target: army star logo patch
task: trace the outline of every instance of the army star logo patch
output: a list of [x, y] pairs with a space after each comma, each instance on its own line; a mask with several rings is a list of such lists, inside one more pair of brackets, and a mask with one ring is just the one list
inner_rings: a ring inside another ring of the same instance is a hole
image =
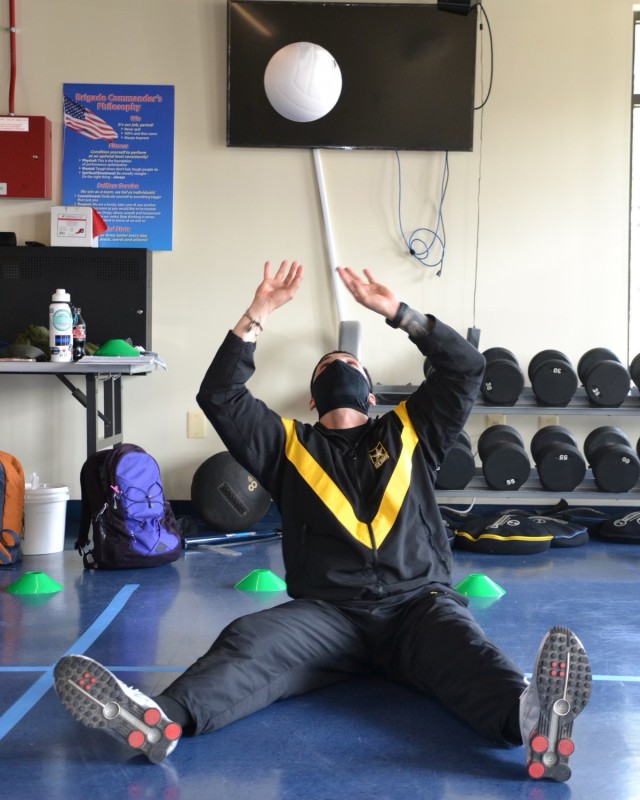
[[389, 458], [389, 455], [382, 444], [379, 442], [374, 449], [370, 450], [369, 453], [370, 458], [375, 469], [379, 469]]

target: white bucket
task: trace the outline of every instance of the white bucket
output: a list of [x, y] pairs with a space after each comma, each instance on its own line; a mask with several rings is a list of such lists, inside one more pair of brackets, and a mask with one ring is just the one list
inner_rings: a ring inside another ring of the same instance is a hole
[[32, 488], [32, 484], [25, 484], [25, 504], [24, 531], [21, 543], [21, 550], [23, 555], [37, 555], [55, 553], [63, 551], [64, 546], [67, 502], [69, 498], [69, 487], [61, 485], [36, 484], [37, 488]]

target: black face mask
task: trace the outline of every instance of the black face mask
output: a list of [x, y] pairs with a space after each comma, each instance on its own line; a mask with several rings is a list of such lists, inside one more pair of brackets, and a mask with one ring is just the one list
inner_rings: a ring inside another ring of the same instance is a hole
[[332, 362], [317, 376], [312, 385], [312, 394], [319, 417], [334, 409], [341, 408], [352, 408], [368, 414], [370, 388], [368, 382], [362, 373], [358, 370], [337, 359]]

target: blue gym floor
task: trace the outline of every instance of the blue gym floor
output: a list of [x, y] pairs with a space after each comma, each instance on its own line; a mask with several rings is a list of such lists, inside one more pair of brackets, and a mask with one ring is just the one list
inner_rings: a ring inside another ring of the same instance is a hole
[[[573, 778], [566, 784], [531, 781], [524, 776], [522, 748], [502, 748], [486, 741], [438, 707], [435, 702], [376, 679], [354, 681], [280, 703], [216, 733], [184, 740], [162, 765], [154, 766], [102, 733], [82, 727], [63, 711], [51, 686], [52, 665], [66, 652], [83, 652], [110, 667], [122, 679], [153, 695], [205, 650], [225, 623], [238, 615], [285, 601], [285, 593], [257, 594], [236, 590], [233, 585], [257, 567], [283, 575], [278, 540], [221, 548], [197, 548], [186, 550], [175, 564], [146, 570], [87, 573], [75, 551], [26, 558], [14, 567], [0, 569], [1, 639], [0, 676], [0, 750], [3, 762], [0, 797], [45, 800], [115, 800], [119, 798], [182, 800], [437, 800], [553, 799], [640, 798], [640, 547], [590, 541], [586, 546], [525, 557], [456, 553], [455, 583], [471, 573], [488, 574], [507, 594], [486, 608], [471, 601], [484, 628], [529, 674], [541, 635], [553, 624], [569, 624], [582, 639], [590, 655], [594, 678], [593, 699], [574, 727], [576, 751], [571, 760]], [[22, 574], [40, 570], [63, 585], [63, 590], [50, 596], [17, 597], [4, 590]]]

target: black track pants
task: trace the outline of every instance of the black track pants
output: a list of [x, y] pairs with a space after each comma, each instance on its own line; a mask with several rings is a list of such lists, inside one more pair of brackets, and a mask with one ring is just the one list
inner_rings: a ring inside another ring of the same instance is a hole
[[205, 654], [157, 698], [160, 703], [165, 696], [185, 707], [195, 722], [194, 733], [213, 731], [282, 699], [301, 694], [365, 673], [373, 671], [432, 696], [486, 737], [503, 742], [518, 743], [517, 714], [518, 699], [524, 687], [523, 673], [486, 637], [465, 606], [453, 596], [441, 593], [430, 593], [396, 606], [382, 603], [339, 605], [313, 600], [298, 600], [239, 618], [227, 626]]

